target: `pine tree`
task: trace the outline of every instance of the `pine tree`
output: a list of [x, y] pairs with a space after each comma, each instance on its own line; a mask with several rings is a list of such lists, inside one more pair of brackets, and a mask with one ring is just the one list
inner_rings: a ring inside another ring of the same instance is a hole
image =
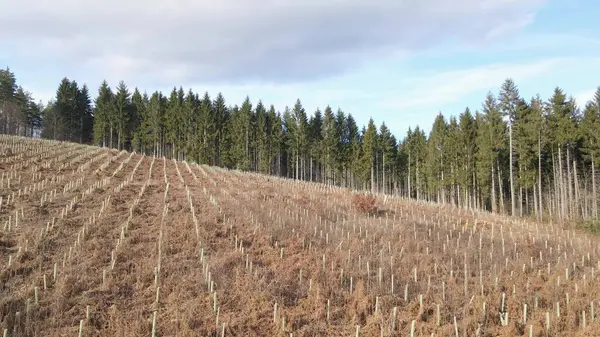
[[269, 111], [269, 119], [271, 122], [271, 127], [269, 144], [269, 148], [271, 167], [271, 174], [275, 174], [281, 177], [282, 173], [281, 164], [284, 147], [283, 123], [281, 114], [275, 111], [274, 105], [271, 105]]
[[270, 164], [268, 148], [269, 129], [269, 117], [267, 111], [264, 106], [260, 99], [255, 109], [256, 121], [255, 138], [256, 136], [256, 171], [263, 173], [268, 173], [269, 171]]
[[444, 175], [445, 167], [444, 144], [448, 130], [448, 126], [444, 117], [440, 112], [436, 118], [432, 127], [427, 143], [427, 183], [429, 196], [436, 195], [435, 200], [442, 203], [446, 202], [445, 197], [445, 191], [444, 187], [446, 183], [446, 178]]
[[245, 171], [251, 169], [251, 149], [252, 134], [251, 123], [253, 111], [251, 101], [247, 96], [239, 110], [236, 110], [234, 115], [232, 115], [233, 121], [232, 127], [235, 132], [233, 136], [232, 152], [234, 160], [237, 164], [237, 168]]
[[94, 118], [94, 123], [93, 127], [94, 133], [94, 143], [103, 146], [112, 146], [112, 117], [114, 114], [115, 107], [114, 94], [106, 81], [103, 81], [98, 91], [98, 95], [95, 101]]
[[379, 135], [380, 142], [379, 142], [381, 154], [382, 188], [382, 193], [388, 193], [390, 190], [390, 186], [391, 181], [393, 164], [395, 160], [394, 154], [395, 150], [396, 142], [390, 130], [383, 121], [379, 130]]
[[17, 104], [17, 113], [15, 121], [16, 125], [15, 134], [21, 136], [31, 136], [33, 133], [33, 124], [35, 123], [36, 115], [39, 115], [39, 110], [37, 105], [33, 100], [31, 93], [27, 92], [20, 86], [18, 86], [15, 99]]
[[218, 93], [213, 103], [210, 116], [212, 116], [210, 124], [211, 125], [212, 137], [214, 145], [213, 165], [221, 165], [221, 156], [226, 150], [224, 139], [225, 126], [228, 125], [230, 117], [230, 112], [226, 105], [225, 99], [222, 93]]
[[93, 138], [93, 127], [94, 121], [93, 112], [91, 104], [91, 100], [88, 87], [85, 83], [76, 93], [76, 108], [79, 121], [79, 143], [88, 143], [92, 142]]
[[[553, 160], [554, 170], [555, 192], [554, 191], [558, 214], [561, 219], [568, 218], [570, 205], [572, 199], [570, 195], [571, 186], [568, 182], [570, 178], [569, 172], [571, 147], [575, 130], [571, 107], [564, 92], [560, 88], [556, 87], [553, 95], [550, 99], [547, 105], [547, 116], [549, 129], [553, 136], [551, 140], [552, 146], [553, 158], [558, 158]], [[562, 165], [566, 160], [567, 171]]]
[[445, 165], [442, 169], [446, 171], [445, 175], [447, 179], [443, 187], [442, 185], [443, 191], [449, 191], [449, 202], [452, 204], [461, 204], [460, 186], [464, 184], [463, 180], [464, 162], [464, 149], [461, 145], [462, 134], [457, 120], [455, 116], [450, 116], [445, 136], [443, 148], [443, 161]]
[[[352, 156], [348, 156], [351, 150], [350, 134], [351, 130], [351, 124], [355, 120], [349, 120], [344, 112], [338, 107], [335, 118], [335, 127], [338, 138], [336, 142], [337, 146], [335, 160], [336, 169], [335, 174], [337, 182], [336, 183], [344, 186], [348, 186], [348, 171], [352, 165]], [[355, 159], [360, 162], [362, 156], [355, 154]], [[358, 135], [358, 128], [356, 125], [356, 131]], [[362, 152], [362, 145], [358, 144], [361, 149]]]
[[324, 172], [323, 175], [325, 184], [335, 184], [335, 173], [338, 144], [340, 136], [336, 127], [336, 120], [331, 107], [327, 106], [324, 111], [323, 123], [321, 131], [322, 144], [322, 150], [323, 160], [322, 158]]
[[115, 106], [113, 124], [113, 130], [116, 132], [117, 144], [116, 148], [120, 150], [124, 148], [128, 139], [128, 126], [131, 121], [131, 95], [124, 81], [120, 81], [117, 87], [114, 103]]
[[15, 74], [7, 67], [6, 70], [0, 70], [0, 129], [2, 133], [9, 134], [14, 134], [14, 126], [18, 107], [16, 101], [16, 97], [17, 87]]
[[[362, 140], [359, 133], [359, 129], [355, 120], [352, 114], [348, 114], [343, 121], [342, 133], [340, 136], [340, 146], [343, 157], [337, 160], [343, 171], [343, 181], [340, 183], [345, 187], [356, 188], [355, 176], [357, 175], [357, 167], [359, 167], [358, 163], [362, 155]], [[339, 122], [341, 116], [342, 118], [344, 113], [339, 109], [336, 120]]]
[[71, 81], [67, 78], [63, 78], [57, 90], [56, 95], [55, 108], [54, 113], [57, 114], [58, 125], [55, 131], [56, 133], [57, 139], [67, 141], [76, 141], [80, 140], [80, 114], [77, 108], [78, 102], [77, 98], [79, 91], [78, 85], [75, 81]]
[[55, 112], [55, 105], [53, 101], [50, 101], [44, 108], [41, 112], [42, 122], [42, 128], [40, 136], [45, 139], [52, 139], [56, 140], [57, 139], [58, 120], [58, 116]]
[[293, 110], [286, 109], [284, 116], [284, 122], [287, 135], [287, 144], [290, 150], [290, 163], [294, 169], [294, 179], [304, 179], [305, 159], [308, 134], [307, 136], [308, 121], [306, 113], [299, 99], [295, 103]]
[[361, 168], [361, 177], [366, 187], [368, 182], [372, 194], [376, 192], [375, 173], [375, 155], [377, 148], [377, 128], [372, 118], [370, 118], [366, 128], [363, 132], [362, 143], [362, 154], [360, 170]]
[[199, 106], [199, 113], [197, 126], [198, 146], [197, 160], [199, 163], [206, 164], [210, 163], [212, 158], [210, 150], [212, 147], [214, 130], [216, 129], [213, 110], [212, 101], [208, 92], [205, 92]]
[[598, 219], [598, 210], [599, 206], [598, 201], [598, 196], [596, 172], [598, 166], [600, 166], [600, 87], [598, 87], [593, 100], [588, 102], [585, 107], [581, 124], [582, 150], [584, 157], [591, 169], [591, 216]]
[[319, 169], [321, 154], [323, 118], [321, 111], [318, 108], [310, 118], [308, 124], [308, 130], [307, 141], [309, 149], [308, 151], [309, 159], [309, 180], [313, 181], [320, 180]]
[[465, 206], [471, 208], [475, 207], [476, 185], [477, 180], [476, 169], [476, 147], [478, 134], [477, 133], [477, 124], [475, 119], [469, 108], [466, 108], [464, 112], [459, 116], [460, 140], [460, 155], [462, 156], [461, 167], [460, 183], [462, 187], [462, 196]]
[[[502, 178], [500, 160], [502, 151], [505, 149], [506, 137], [506, 125], [502, 118], [497, 101], [490, 91], [487, 95], [482, 107], [482, 113], [477, 116], [477, 150], [476, 157], [480, 188], [485, 188], [480, 195], [485, 197], [489, 196], [489, 202], [492, 212], [497, 212], [498, 209], [503, 210]], [[487, 204], [486, 201], [481, 203]]]
[[517, 116], [519, 101], [519, 92], [514, 82], [510, 77], [502, 84], [499, 97], [499, 106], [504, 115], [508, 117], [509, 141], [509, 163], [510, 185], [511, 215], [516, 215], [516, 210], [515, 189], [513, 169], [514, 169], [514, 158], [513, 154], [514, 150], [513, 141], [513, 130], [515, 121]]
[[131, 115], [132, 119], [129, 125], [129, 129], [127, 133], [131, 135], [131, 146], [133, 151], [144, 152], [145, 146], [147, 145], [145, 141], [144, 134], [145, 129], [142, 123], [143, 119], [146, 118], [147, 98], [145, 99], [140, 92], [136, 86], [132, 95], [131, 100]]

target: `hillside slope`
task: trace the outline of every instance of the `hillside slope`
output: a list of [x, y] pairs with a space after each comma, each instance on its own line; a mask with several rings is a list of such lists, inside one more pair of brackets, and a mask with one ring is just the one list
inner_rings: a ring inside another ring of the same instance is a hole
[[[358, 195], [348, 190], [204, 166], [83, 145], [0, 136], [0, 327], [9, 336], [76, 336], [81, 328], [84, 336], [151, 336], [154, 328], [156, 336], [408, 336], [413, 328], [415, 336], [476, 336], [509, 336], [522, 335], [545, 336], [597, 336], [594, 309], [599, 308], [599, 242], [596, 237], [545, 224], [539, 224], [451, 207], [378, 196], [374, 215], [363, 214], [357, 207]], [[509, 316], [504, 327], [500, 322], [501, 312]]]

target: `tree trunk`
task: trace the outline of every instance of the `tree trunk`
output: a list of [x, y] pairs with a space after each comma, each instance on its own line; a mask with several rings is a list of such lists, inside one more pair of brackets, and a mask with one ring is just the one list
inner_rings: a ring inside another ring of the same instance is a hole
[[579, 212], [579, 209], [581, 209], [581, 216], [585, 216], [585, 211], [582, 209], [583, 205], [581, 202], [579, 181], [577, 173], [577, 166], [576, 161], [577, 160], [573, 159], [573, 174], [574, 188], [575, 206], [574, 208], [575, 212]]
[[567, 190], [568, 194], [569, 218], [574, 212], [574, 205], [573, 184], [571, 172], [572, 174], [572, 172], [570, 156], [570, 147], [571, 146], [567, 145], [566, 151], [567, 170], [567, 178], [568, 188]]
[[[561, 185], [560, 178], [560, 174], [556, 166], [557, 161], [559, 161], [555, 158], [554, 151], [554, 147], [552, 150], [553, 180], [554, 186], [554, 190], [553, 207], [551, 207], [558, 218], [561, 219], [561, 201], [560, 203], [561, 193], [560, 187]], [[548, 191], [548, 192], [550, 196], [550, 191]]]
[[[523, 215], [523, 190], [522, 186], [519, 186], [519, 199], [518, 197], [519, 205], [519, 216], [522, 217]], [[519, 178], [523, 177], [522, 176], [522, 166], [519, 162]], [[520, 158], [519, 160], [521, 160]], [[521, 185], [520, 183], [519, 185]]]
[[296, 156], [295, 173], [295, 179], [297, 180], [299, 177], [299, 156], [297, 152]]
[[592, 153], [592, 211], [594, 218], [598, 218], [598, 204], [596, 186], [596, 180], [595, 175], [596, 177], [595, 168], [595, 156], [593, 152]]
[[417, 157], [416, 168], [416, 180], [415, 178], [416, 186], [416, 196], [418, 202], [420, 199], [420, 195], [419, 178], [419, 170], [418, 159]]
[[541, 131], [539, 131], [538, 136], [538, 190], [539, 188], [538, 195], [539, 200], [538, 202], [540, 221], [543, 214], [543, 210], [542, 189], [542, 172], [541, 151]]
[[560, 194], [561, 204], [560, 202], [561, 216], [563, 218], [567, 218], [567, 214], [565, 202], [566, 202], [566, 192], [565, 181], [563, 177], [562, 156], [561, 146], [559, 146], [558, 150], [559, 172], [559, 178], [560, 182], [559, 186], [560, 190]]
[[497, 213], [497, 209], [496, 194], [495, 182], [494, 167], [494, 163], [492, 160], [491, 167], [491, 205], [492, 211], [493, 213]]
[[374, 165], [373, 158], [371, 158], [371, 193], [375, 193], [375, 185], [374, 176], [375, 172], [374, 169]]
[[408, 198], [410, 198], [412, 197], [411, 188], [411, 153], [409, 150], [408, 159], [408, 177], [407, 186], [408, 190], [407, 192]]
[[498, 185], [499, 195], [500, 213], [505, 213], [506, 209], [505, 210], [504, 199], [504, 190], [502, 182], [502, 171], [500, 167], [499, 163], [497, 163], [498, 171]]
[[382, 176], [383, 174], [382, 181], [382, 190], [383, 194], [386, 194], [386, 173], [385, 164], [386, 166], [385, 157], [385, 153], [383, 153], [382, 158]]
[[540, 215], [538, 205], [537, 188], [534, 184], [533, 191], [533, 197], [534, 209], [536, 217], [537, 220], [540, 221]]
[[512, 127], [512, 123], [513, 122], [509, 123], [509, 167], [510, 173], [509, 171], [510, 179], [510, 188], [511, 210], [511, 215], [514, 216], [516, 212], [515, 193], [514, 188], [513, 165], [513, 150]]

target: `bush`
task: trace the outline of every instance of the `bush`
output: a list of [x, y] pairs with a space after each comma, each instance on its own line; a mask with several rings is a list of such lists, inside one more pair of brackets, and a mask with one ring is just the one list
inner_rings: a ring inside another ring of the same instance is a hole
[[376, 199], [373, 195], [369, 194], [355, 194], [353, 198], [353, 203], [359, 212], [370, 214], [375, 214], [378, 209], [376, 203]]
[[594, 234], [600, 234], [600, 218], [595, 219], [582, 220], [576, 224], [577, 228], [582, 229]]

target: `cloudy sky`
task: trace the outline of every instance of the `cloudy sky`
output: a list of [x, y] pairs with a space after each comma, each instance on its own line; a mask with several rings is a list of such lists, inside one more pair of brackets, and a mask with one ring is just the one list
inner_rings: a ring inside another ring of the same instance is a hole
[[403, 137], [408, 127], [419, 125], [428, 130], [438, 110], [446, 115], [459, 114], [467, 106], [478, 110], [487, 91], [496, 92], [505, 78], [513, 77], [523, 96], [529, 97], [539, 93], [546, 99], [557, 85], [584, 104], [600, 84], [600, 40], [598, 20], [600, 1], [590, 0], [203, 0], [17, 0], [0, 0], [0, 67], [8, 66], [16, 74], [18, 83], [45, 102], [53, 96], [59, 81], [64, 77], [86, 83], [94, 93], [104, 78], [113, 86], [120, 80], [149, 92], [156, 90], [170, 91], [173, 86], [182, 86], [200, 92], [223, 93], [229, 104], [241, 103], [246, 95], [282, 110], [300, 98], [308, 112], [328, 105], [352, 113], [362, 125], [372, 116], [378, 124], [384, 120], [397, 136]]

